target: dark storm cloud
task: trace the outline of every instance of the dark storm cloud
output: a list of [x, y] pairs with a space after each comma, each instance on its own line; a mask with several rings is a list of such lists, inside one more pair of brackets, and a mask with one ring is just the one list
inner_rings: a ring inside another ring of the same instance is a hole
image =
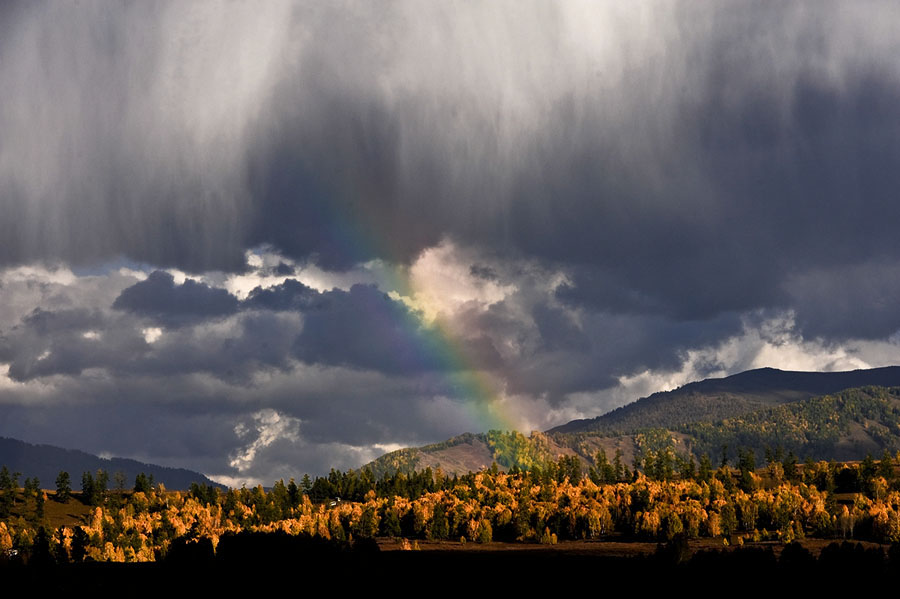
[[189, 322], [230, 315], [237, 312], [239, 300], [223, 289], [218, 289], [188, 278], [180, 285], [175, 285], [173, 275], [163, 271], [154, 271], [144, 280], [122, 291], [111, 306], [115, 309], [127, 311], [150, 318], [156, 322], [173, 328]]
[[[217, 475], [237, 475], [227, 460], [253, 439], [241, 437], [235, 433], [235, 423], [252, 422], [256, 413], [275, 410], [285, 418], [299, 420], [301, 438], [285, 439], [278, 436], [260, 459], [263, 463], [278, 462], [284, 467], [274, 472], [254, 461], [248, 475], [268, 485], [278, 477], [298, 476], [305, 472], [326, 474], [331, 467], [354, 468], [378, 455], [372, 444], [405, 441], [418, 444], [455, 435], [472, 423], [428, 418], [428, 404], [418, 402], [429, 381], [394, 379], [372, 372], [314, 367], [294, 372], [281, 372], [248, 386], [221, 378], [190, 374], [169, 375], [163, 383], [156, 375], [58, 377], [43, 380], [54, 388], [51, 401], [43, 384], [14, 390], [0, 387], [0, 434], [34, 442], [47, 443], [99, 453], [127, 456], [172, 466], [186, 467]], [[366, 389], [364, 397], [355, 390]]]
[[[588, 311], [580, 314], [576, 324], [574, 314], [552, 303], [552, 297], [532, 297], [514, 297], [493, 305], [485, 312], [475, 317], [471, 325], [499, 340], [513, 340], [520, 348], [514, 355], [504, 355], [507, 370], [504, 374], [510, 392], [541, 396], [554, 405], [564, 404], [568, 394], [616, 387], [619, 376], [642, 371], [671, 371], [681, 369], [687, 350], [697, 347], [709, 347], [741, 332], [744, 323], [738, 313], [724, 313], [712, 319], [696, 320], [674, 320], [662, 316]], [[526, 322], [518, 311], [523, 304], [529, 306], [532, 318]]]
[[853, 338], [881, 339], [900, 329], [900, 311], [896, 300], [900, 295], [900, 264], [874, 262], [870, 264], [841, 266], [804, 273], [788, 281], [786, 288], [794, 304], [803, 307], [797, 313], [798, 325], [807, 336], [838, 340]]
[[501, 360], [490, 339], [483, 335], [461, 340], [449, 340], [432, 327], [422, 324], [421, 316], [402, 303], [391, 298], [373, 285], [354, 285], [347, 291], [336, 289], [319, 293], [292, 278], [283, 283], [265, 289], [255, 288], [241, 304], [243, 309], [299, 312], [304, 315], [303, 328], [294, 345], [293, 354], [304, 362], [367, 368], [394, 374], [413, 374], [430, 371], [447, 371], [462, 366], [448, 361], [448, 352], [461, 351], [456, 347], [449, 348], [448, 344], [461, 343], [470, 362], [486, 369], [496, 368]]
[[[0, 332], [0, 400], [71, 398], [98, 422], [90, 431], [98, 440], [108, 425], [111, 447], [176, 447], [211, 465], [240, 445], [250, 452], [254, 439], [234, 440], [234, 422], [297, 425], [300, 432], [257, 448], [267, 472], [305, 454], [327, 470], [327, 450], [348, 457], [364, 444], [449, 436], [459, 421], [428, 419], [437, 397], [461, 398], [441, 374], [476, 365], [502, 380], [507, 391], [565, 407], [568, 394], [608, 389], [632, 373], [680, 370], [690, 350], [713, 347], [739, 334], [752, 314], [791, 314], [798, 333], [827, 343], [849, 339], [885, 339], [900, 327], [896, 191], [900, 185], [900, 10], [888, 3], [702, 4], [685, 0], [635, 7], [620, 3], [501, 2], [349, 4], [311, 2], [250, 4], [158, 3], [0, 3], [0, 266], [65, 263], [83, 275], [98, 263], [178, 268], [197, 277], [178, 285], [163, 271], [137, 283], [126, 274], [83, 277], [73, 283], [1, 283]], [[293, 277], [311, 264], [333, 272], [404, 268], [446, 239], [460, 249], [462, 270], [481, 282], [516, 289], [448, 311], [449, 329], [424, 325], [418, 312], [384, 292], [411, 290], [363, 286], [321, 292], [293, 279], [237, 297], [224, 288], [225, 273], [249, 273], [245, 251], [263, 246], [282, 256], [253, 275]], [[79, 409], [34, 411], [13, 409], [6, 429], [41, 431], [45, 442]], [[214, 417], [208, 447], [193, 446], [178, 418], [191, 410]], [[144, 419], [163, 432], [159, 445], [119, 433]], [[118, 418], [103, 412], [125, 396]]]
[[470, 266], [470, 274], [478, 278], [491, 281], [495, 281], [498, 280], [498, 276], [495, 270], [489, 266], [481, 264], [474, 264]]
[[[349, 291], [333, 290], [322, 294], [322, 307], [305, 312], [303, 329], [294, 346], [294, 354], [305, 362], [366, 368], [392, 374], [415, 374], [430, 371], [446, 371], [465, 366], [450, 361], [449, 353], [459, 349], [446, 347], [449, 341], [433, 328], [423, 326], [419, 317], [403, 304], [390, 298], [382, 291], [372, 285], [354, 285]], [[485, 368], [496, 367], [500, 358], [487, 338], [482, 336], [471, 340], [464, 340], [466, 355], [473, 357], [473, 363]]]
[[196, 4], [197, 23], [156, 5], [19, 6], [4, 25], [0, 74], [6, 98], [0, 111], [3, 244], [0, 261], [7, 264], [54, 258], [80, 263], [123, 255], [144, 262], [196, 270], [241, 268], [245, 248], [268, 243], [288, 256], [341, 270], [375, 257], [407, 261], [445, 236], [480, 247], [568, 266], [574, 273], [565, 298], [598, 309], [702, 320], [727, 311], [780, 307], [802, 313], [801, 294], [784, 295], [786, 278], [831, 265], [900, 258], [891, 226], [900, 216], [893, 194], [900, 184], [900, 83], [893, 58], [900, 39], [891, 5], [826, 3], [765, 6], [750, 2], [703, 8], [689, 2], [660, 4], [643, 22], [611, 3], [590, 8], [537, 2], [527, 7], [473, 4], [425, 9], [414, 3], [330, 8], [315, 4], [270, 5], [255, 12]]
[[534, 308], [532, 316], [542, 339], [543, 348], [550, 351], [560, 349], [578, 352], [587, 352], [590, 348], [590, 341], [583, 331], [573, 322], [570, 316], [560, 309], [543, 304], [539, 304]]
[[319, 292], [294, 279], [287, 279], [281, 284], [266, 288], [258, 287], [252, 290], [242, 303], [242, 307], [249, 309], [256, 309], [276, 311], [303, 311], [318, 307], [324, 307], [325, 301]]
[[[55, 375], [77, 375], [90, 368], [102, 368], [118, 376], [168, 376], [192, 373], [208, 373], [235, 383], [247, 382], [261, 369], [289, 370], [293, 357], [307, 363], [373, 370], [393, 375], [416, 375], [429, 372], [448, 372], [471, 365], [486, 369], [498, 368], [502, 362], [489, 337], [482, 333], [455, 340], [422, 323], [421, 316], [372, 285], [354, 285], [348, 290], [316, 291], [293, 279], [265, 289], [257, 287], [241, 302], [224, 290], [186, 279], [182, 285], [175, 285], [172, 275], [159, 271], [120, 292], [109, 311], [35, 309], [17, 324], [0, 331], [0, 360], [10, 363], [9, 376], [20, 382]], [[151, 343], [146, 340], [144, 331], [149, 323], [170, 327]], [[462, 352], [469, 361], [461, 364], [453, 353]]]
[[[130, 310], [109, 310], [74, 308], [36, 308], [18, 321], [0, 327], [0, 361], [9, 364], [8, 376], [17, 381], [27, 381], [60, 375], [80, 375], [90, 369], [101, 369], [112, 377], [165, 377], [194, 373], [207, 373], [236, 384], [244, 384], [259, 372], [269, 369], [282, 370], [290, 365], [290, 349], [302, 326], [296, 314], [253, 311], [228, 317], [219, 309], [194, 310], [191, 303], [206, 298], [231, 297], [227, 305], [237, 306], [237, 300], [222, 289], [214, 289], [197, 283], [173, 286], [169, 275], [162, 273], [123, 290]], [[79, 298], [78, 292], [57, 292], [65, 302], [105, 303], [95, 297]], [[147, 340], [146, 331], [149, 324], [178, 324], [178, 327], [157, 331], [158, 337], [151, 342]]]

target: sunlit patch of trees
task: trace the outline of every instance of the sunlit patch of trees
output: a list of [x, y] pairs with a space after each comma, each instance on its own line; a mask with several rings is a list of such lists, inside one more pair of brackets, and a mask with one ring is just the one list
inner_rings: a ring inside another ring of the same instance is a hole
[[92, 507], [82, 525], [50, 528], [42, 511], [46, 493], [32, 480], [20, 491], [14, 472], [0, 470], [0, 504], [6, 512], [0, 523], [0, 556], [18, 554], [55, 562], [108, 561], [156, 561], [165, 556], [173, 544], [210, 543], [214, 549], [225, 534], [278, 532], [337, 541], [383, 537], [487, 543], [497, 541], [551, 544], [573, 539], [606, 539], [664, 541], [680, 537], [715, 537], [727, 542], [778, 540], [786, 543], [807, 537], [865, 539], [886, 542], [900, 542], [900, 479], [897, 475], [898, 457], [885, 453], [879, 461], [870, 457], [860, 463], [797, 462], [794, 456], [779, 449], [766, 452], [766, 464], [758, 469], [752, 450], [740, 450], [737, 464], [729, 465], [726, 453], [716, 468], [705, 454], [697, 464], [662, 447], [628, 468], [618, 453], [610, 459], [600, 450], [588, 466], [572, 455], [524, 471], [514, 466], [506, 473], [497, 467], [450, 478], [437, 469], [375, 478], [371, 471], [333, 471], [326, 477], [276, 482], [269, 491], [261, 486], [224, 491], [196, 483], [188, 492], [169, 491], [140, 475], [128, 492], [106, 490], [104, 473], [85, 473], [81, 494], [68, 491], [69, 476], [58, 477], [57, 490]]

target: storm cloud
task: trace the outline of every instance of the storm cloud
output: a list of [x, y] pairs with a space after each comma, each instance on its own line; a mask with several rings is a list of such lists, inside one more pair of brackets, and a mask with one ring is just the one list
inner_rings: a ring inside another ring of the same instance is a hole
[[[399, 443], [433, 441], [483, 424], [471, 415], [511, 405], [516, 427], [543, 428], [573, 417], [591, 416], [664, 387], [757, 366], [833, 369], [890, 364], [898, 360], [900, 244], [895, 230], [900, 218], [900, 8], [881, 2], [705, 3], [528, 2], [388, 3], [274, 2], [262, 4], [5, 2], [0, 10], [0, 314], [0, 433], [48, 443], [67, 418], [105, 422], [59, 437], [74, 446], [189, 465], [191, 452], [205, 471], [233, 481], [289, 474], [289, 464], [314, 471], [353, 465]], [[150, 421], [159, 440], [100, 433], [100, 428]], [[197, 422], [210, 415], [209, 440], [194, 447], [179, 419]], [[453, 380], [457, 375], [482, 377], [488, 398]]]
[[167, 326], [176, 326], [191, 319], [215, 318], [232, 314], [238, 309], [238, 300], [224, 289], [215, 289], [191, 279], [187, 279], [180, 285], [175, 285], [173, 275], [163, 271], [154, 271], [144, 280], [124, 290], [112, 304], [113, 308], [147, 316]]

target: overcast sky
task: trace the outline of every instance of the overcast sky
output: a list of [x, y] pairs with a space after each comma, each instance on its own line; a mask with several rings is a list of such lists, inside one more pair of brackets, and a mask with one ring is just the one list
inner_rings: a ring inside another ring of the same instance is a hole
[[233, 485], [359, 466], [387, 450], [492, 428], [544, 429], [579, 417], [592, 417], [657, 390], [762, 366], [801, 370], [844, 370], [900, 363], [900, 9], [891, 2], [516, 2], [5, 2], [0, 5], [0, 435], [195, 469]]

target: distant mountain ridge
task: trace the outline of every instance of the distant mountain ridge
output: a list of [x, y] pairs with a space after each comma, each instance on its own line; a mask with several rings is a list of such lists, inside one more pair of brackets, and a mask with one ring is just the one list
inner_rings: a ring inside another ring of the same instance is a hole
[[668, 428], [698, 421], [714, 421], [731, 418], [765, 408], [837, 392], [846, 389], [867, 386], [900, 387], [900, 365], [880, 368], [839, 372], [818, 372], [784, 371], [772, 368], [755, 369], [726, 377], [693, 382], [671, 391], [658, 392], [595, 418], [578, 420], [550, 429], [546, 433], [613, 432], [628, 433], [640, 428], [657, 427]]
[[94, 473], [100, 468], [109, 474], [109, 487], [114, 487], [115, 483], [114, 474], [120, 472], [124, 475], [126, 488], [132, 488], [137, 475], [141, 473], [153, 476], [154, 482], [163, 484], [167, 489], [174, 490], [188, 489], [193, 482], [224, 488], [200, 473], [180, 468], [173, 468], [144, 463], [132, 459], [120, 458], [106, 459], [86, 452], [47, 445], [37, 445], [10, 438], [0, 437], [0, 466], [5, 466], [12, 472], [20, 472], [18, 483], [22, 484], [25, 478], [38, 478], [43, 489], [55, 489], [55, 480], [61, 470], [69, 473], [73, 490], [79, 490], [82, 472], [88, 471]]
[[372, 468], [376, 475], [438, 467], [449, 474], [476, 471], [495, 461], [503, 468], [514, 466], [525, 467], [564, 455], [577, 455], [589, 465], [600, 448], [611, 458], [618, 449], [627, 462], [667, 447], [679, 455], [719, 452], [727, 444], [733, 453], [739, 447], [753, 448], [760, 459], [765, 449], [778, 445], [802, 457], [806, 455], [820, 459], [861, 459], [866, 454], [900, 450], [900, 366], [880, 368], [839, 372], [801, 372], [764, 368], [744, 372], [727, 377], [694, 382], [671, 391], [658, 392], [593, 419], [575, 420], [542, 433], [534, 432], [528, 437], [516, 432], [467, 433], [443, 442], [417, 448], [407, 448], [386, 454], [363, 467]]

